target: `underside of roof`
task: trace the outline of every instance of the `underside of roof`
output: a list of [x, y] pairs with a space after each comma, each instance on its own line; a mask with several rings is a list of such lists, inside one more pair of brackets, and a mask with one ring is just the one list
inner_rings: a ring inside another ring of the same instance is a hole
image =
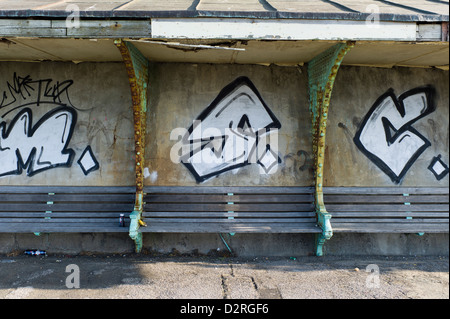
[[[151, 62], [221, 63], [252, 64], [260, 64], [264, 65], [275, 64], [288, 66], [301, 65], [308, 62], [322, 52], [334, 45], [336, 41], [262, 41], [258, 40], [240, 41], [192, 40], [179, 41], [162, 41], [130, 40]], [[113, 39], [57, 39], [16, 38], [0, 41], [0, 61], [71, 61], [76, 63], [81, 62], [121, 62], [121, 55], [116, 48]], [[358, 41], [355, 46], [347, 55], [343, 62], [344, 65], [350, 65], [384, 67], [404, 66], [409, 67], [436, 67], [448, 70], [449, 58], [449, 45], [430, 43], [388, 42]]]

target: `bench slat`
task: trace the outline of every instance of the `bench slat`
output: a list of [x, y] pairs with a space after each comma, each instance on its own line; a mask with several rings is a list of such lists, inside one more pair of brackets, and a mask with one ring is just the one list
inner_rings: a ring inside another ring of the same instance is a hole
[[370, 203], [376, 203], [380, 204], [385, 203], [401, 203], [408, 202], [412, 204], [419, 203], [449, 203], [449, 195], [412, 195], [408, 196], [398, 195], [340, 195], [333, 195], [329, 194], [324, 196], [324, 200], [328, 205], [338, 203], [359, 203], [363, 204]]
[[323, 189], [324, 195], [331, 194], [351, 194], [349, 195], [361, 194], [365, 195], [370, 194], [383, 194], [387, 195], [400, 194], [398, 195], [407, 194], [433, 194], [431, 195], [441, 194], [448, 195], [449, 191], [448, 187], [324, 187]]
[[376, 204], [370, 205], [364, 205], [360, 204], [356, 205], [346, 204], [339, 205], [335, 204], [328, 204], [324, 203], [329, 213], [345, 211], [349, 212], [354, 211], [392, 211], [394, 210], [403, 212], [408, 211], [422, 211], [427, 212], [448, 211], [448, 205], [444, 204], [423, 204], [401, 205], [397, 204], [387, 205], [380, 205]]
[[133, 210], [133, 204], [125, 204], [117, 203], [119, 204], [109, 203], [73, 203], [67, 204], [65, 203], [61, 204], [56, 202], [53, 204], [25, 203], [2, 203], [0, 207], [0, 211], [21, 211], [25, 212], [38, 211], [100, 211], [119, 211], [128, 212]]
[[275, 223], [314, 223], [316, 222], [315, 218], [309, 218], [293, 219], [287, 218], [279, 219], [281, 218], [273, 219], [246, 218], [229, 219], [225, 218], [153, 218], [146, 220], [149, 224], [155, 223], [264, 223], [268, 224]]
[[258, 194], [234, 195], [230, 196], [225, 194], [221, 195], [211, 194], [173, 194], [169, 195], [155, 194], [151, 194], [144, 196], [144, 201], [148, 203], [225, 203], [231, 201], [238, 203], [311, 203], [315, 200], [312, 194], [305, 195], [301, 194], [296, 194], [282, 195], [278, 194], [262, 195]]
[[333, 229], [334, 232], [343, 232], [366, 233], [432, 233], [449, 233], [449, 223], [441, 224], [428, 223], [414, 224], [386, 223], [368, 223], [364, 224], [360, 223], [340, 223], [338, 224], [334, 224]]
[[144, 186], [144, 192], [150, 194], [150, 193], [159, 194], [174, 194], [172, 193], [181, 194], [225, 194], [229, 193], [238, 194], [314, 194], [314, 187], [273, 187], [267, 186], [263, 187], [231, 186], [223, 186], [225, 187], [217, 186], [212, 187], [192, 186]]
[[[1, 219], [1, 223], [25, 223], [29, 222], [52, 223], [81, 223], [79, 224], [86, 223], [84, 224], [111, 222], [116, 223], [116, 225], [119, 225], [119, 216], [112, 218], [68, 218], [66, 217], [60, 218], [52, 216], [50, 219], [45, 219], [44, 217], [38, 218], [7, 218]], [[125, 216], [125, 220], [129, 219]]]
[[62, 217], [60, 218], [69, 217], [78, 217], [82, 218], [99, 217], [119, 217], [123, 213], [125, 217], [131, 213], [127, 211], [128, 212], [53, 212], [49, 213], [43, 212], [0, 212], [0, 222], [5, 218], [27, 217], [32, 218], [34, 217], [39, 218], [48, 216], [53, 217]]
[[370, 223], [448, 223], [448, 219], [430, 218], [425, 219], [423, 218], [415, 218], [411, 219], [401, 218], [339, 218], [332, 221], [334, 225], [341, 223], [365, 223], [363, 224]]
[[152, 217], [228, 217], [232, 216], [237, 217], [275, 217], [279, 218], [292, 217], [315, 217], [317, 213], [313, 212], [235, 212], [231, 213], [225, 212], [144, 212], [142, 216], [151, 218]]
[[37, 232], [60, 233], [97, 233], [101, 232], [105, 233], [118, 232], [126, 233], [130, 231], [128, 227], [120, 227], [115, 223], [91, 223], [93, 224], [81, 223], [77, 224], [73, 223], [64, 226], [57, 223], [45, 223], [33, 222], [31, 223], [0, 223], [0, 233], [33, 233]]
[[221, 224], [217, 223], [215, 224], [203, 223], [152, 223], [145, 227], [141, 227], [140, 232], [165, 233], [169, 232], [188, 233], [252, 233], [256, 232], [263, 233], [320, 233], [323, 231], [314, 224], [304, 223], [281, 223], [271, 224], [235, 223]]
[[0, 194], [0, 202], [45, 202], [49, 201], [60, 202], [112, 202], [116, 203], [123, 202], [128, 203], [133, 202], [135, 198], [135, 194], [57, 194], [53, 195], [43, 194]]
[[156, 204], [144, 205], [144, 210], [148, 212], [155, 211], [214, 211], [218, 210], [227, 211], [262, 211], [260, 210], [269, 211], [310, 211], [315, 207], [311, 204], [234, 204], [230, 205], [226, 204], [195, 204], [197, 203], [173, 204], [168, 203], [166, 204]]
[[409, 217], [407, 216], [414, 217], [449, 217], [449, 212], [398, 212], [392, 211], [390, 212], [332, 212], [332, 216], [336, 221], [341, 219], [337, 217], [362, 217], [360, 218], [369, 217]]

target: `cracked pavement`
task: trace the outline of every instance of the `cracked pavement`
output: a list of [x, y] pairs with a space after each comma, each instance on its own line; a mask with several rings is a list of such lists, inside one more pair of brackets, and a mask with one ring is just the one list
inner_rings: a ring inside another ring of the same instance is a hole
[[[132, 254], [128, 255], [74, 256], [52, 255], [43, 257], [35, 256], [0, 256], [0, 299], [79, 299], [84, 298], [107, 299], [111, 298], [140, 299], [348, 299], [390, 299], [449, 298], [449, 271], [448, 256], [426, 257], [310, 257], [286, 258], [264, 257], [250, 258], [195, 256], [152, 256]], [[79, 288], [68, 288], [74, 277], [73, 265], [79, 269]]]

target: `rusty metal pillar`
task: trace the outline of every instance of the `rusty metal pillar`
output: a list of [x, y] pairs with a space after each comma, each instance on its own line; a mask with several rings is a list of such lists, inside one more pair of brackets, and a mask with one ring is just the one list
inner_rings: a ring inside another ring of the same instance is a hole
[[114, 41], [120, 52], [127, 71], [131, 91], [134, 125], [135, 159], [135, 174], [136, 196], [134, 211], [130, 214], [130, 237], [136, 242], [136, 252], [140, 252], [142, 248], [142, 233], [138, 231], [140, 226], [147, 226], [141, 219], [143, 208], [144, 184], [144, 176], [143, 172], [144, 168], [145, 148], [146, 119], [148, 74], [149, 62], [134, 45], [125, 41], [119, 39]]
[[333, 46], [312, 59], [308, 64], [309, 97], [310, 103], [310, 110], [312, 122], [313, 149], [314, 159], [315, 183], [315, 202], [316, 212], [319, 224], [322, 229], [322, 233], [317, 236], [316, 243], [316, 256], [323, 256], [323, 244], [332, 237], [331, 216], [327, 211], [323, 199], [323, 174], [325, 154], [325, 142], [328, 111], [332, 91], [335, 79], [341, 63], [344, 57], [347, 53], [355, 44], [355, 42], [349, 41], [345, 43], [340, 43]]

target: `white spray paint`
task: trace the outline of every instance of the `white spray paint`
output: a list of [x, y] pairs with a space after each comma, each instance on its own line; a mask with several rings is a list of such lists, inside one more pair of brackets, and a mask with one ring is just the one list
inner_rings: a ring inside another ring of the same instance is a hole
[[430, 145], [429, 141], [411, 126], [411, 124], [426, 115], [434, 111], [431, 101], [431, 88], [418, 88], [407, 92], [401, 95], [398, 100], [391, 91], [381, 97], [372, 108], [355, 137], [355, 142], [362, 151], [391, 177], [393, 181], [398, 183], [409, 168], [425, 149]]
[[30, 109], [25, 109], [18, 113], [8, 127], [5, 122], [0, 123], [0, 176], [15, 174], [20, 174], [23, 169], [27, 167], [27, 175], [31, 176], [40, 171], [59, 166], [70, 165], [74, 155], [73, 151], [66, 148], [70, 140], [76, 120], [76, 113], [71, 109], [66, 107], [62, 107], [49, 112], [35, 124], [33, 123], [32, 114]]

